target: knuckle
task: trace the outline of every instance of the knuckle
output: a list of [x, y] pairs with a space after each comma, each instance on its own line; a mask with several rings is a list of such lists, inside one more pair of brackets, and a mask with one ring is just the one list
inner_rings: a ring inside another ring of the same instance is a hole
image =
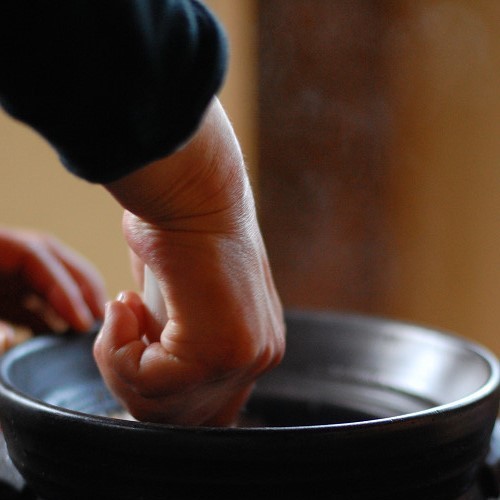
[[237, 372], [246, 373], [250, 378], [254, 378], [275, 367], [282, 361], [285, 351], [285, 328], [283, 322], [271, 322], [267, 328], [263, 328], [260, 332], [256, 332], [254, 325], [246, 325], [240, 328], [240, 342], [232, 342], [223, 353], [216, 361], [216, 366], [211, 367], [215, 373], [224, 373], [229, 374]]

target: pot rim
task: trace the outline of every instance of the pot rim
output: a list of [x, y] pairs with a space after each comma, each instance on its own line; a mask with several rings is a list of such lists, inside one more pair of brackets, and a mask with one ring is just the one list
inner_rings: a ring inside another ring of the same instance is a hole
[[491, 397], [497, 397], [500, 390], [500, 367], [497, 357], [488, 349], [480, 344], [447, 331], [416, 323], [355, 313], [340, 313], [320, 311], [302, 311], [295, 310], [285, 312], [289, 316], [313, 315], [317, 318], [331, 319], [335, 318], [345, 321], [374, 321], [392, 326], [410, 327], [429, 333], [446, 342], [453, 342], [457, 348], [471, 352], [479, 357], [489, 368], [489, 376], [484, 384], [472, 393], [449, 403], [434, 406], [426, 409], [394, 416], [349, 422], [311, 425], [218, 427], [206, 426], [184, 426], [169, 424], [153, 423], [122, 419], [116, 417], [91, 414], [54, 405], [29, 395], [17, 389], [10, 381], [8, 370], [9, 361], [41, 349], [53, 346], [72, 338], [81, 338], [81, 334], [71, 334], [64, 339], [59, 336], [49, 335], [37, 337], [15, 347], [0, 357], [0, 396], [34, 412], [42, 412], [46, 415], [75, 422], [75, 424], [84, 420], [86, 425], [96, 425], [100, 427], [127, 429], [131, 431], [158, 431], [173, 430], [191, 433], [225, 433], [236, 434], [249, 432], [254, 434], [267, 433], [305, 432], [310, 433], [327, 429], [336, 430], [372, 429], [412, 421], [423, 423], [429, 419], [435, 420], [439, 416], [446, 417], [455, 412], [484, 401]]

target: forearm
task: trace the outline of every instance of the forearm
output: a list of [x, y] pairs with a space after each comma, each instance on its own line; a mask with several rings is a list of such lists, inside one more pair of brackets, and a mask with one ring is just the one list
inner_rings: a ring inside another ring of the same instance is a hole
[[[252, 202], [248, 179], [241, 151], [230, 124], [218, 100], [214, 99], [196, 133], [185, 146], [175, 153], [151, 164], [117, 181], [104, 185], [124, 208], [146, 221], [164, 228], [174, 230], [179, 223], [183, 229], [187, 229], [186, 223], [200, 224], [200, 230], [217, 232], [230, 230], [234, 222], [249, 208], [247, 204]], [[218, 227], [210, 227], [210, 221], [214, 221]], [[227, 211], [227, 217], [221, 216]]]

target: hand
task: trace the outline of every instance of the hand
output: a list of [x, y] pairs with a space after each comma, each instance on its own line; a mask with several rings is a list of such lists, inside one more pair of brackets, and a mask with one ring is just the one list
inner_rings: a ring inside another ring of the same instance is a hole
[[228, 121], [219, 103], [215, 101], [196, 136], [179, 152], [106, 187], [127, 209], [124, 216], [124, 233], [140, 268], [146, 263], [154, 273], [163, 295], [168, 317], [166, 324], [159, 324], [136, 293], [128, 292], [108, 304], [104, 323], [94, 349], [95, 357], [107, 384], [132, 415], [140, 420], [186, 425], [231, 425], [236, 422], [240, 409], [249, 396], [256, 378], [279, 363], [284, 353], [284, 328], [281, 305], [274, 286], [256, 215], [253, 197], [239, 148]]
[[53, 237], [32, 231], [4, 228], [0, 228], [0, 321], [0, 347], [8, 348], [14, 340], [13, 330], [9, 323], [27, 328], [36, 333], [63, 330], [69, 328], [80, 331], [85, 331], [91, 328], [95, 321], [102, 318], [105, 299], [105, 291], [101, 277], [90, 263]]

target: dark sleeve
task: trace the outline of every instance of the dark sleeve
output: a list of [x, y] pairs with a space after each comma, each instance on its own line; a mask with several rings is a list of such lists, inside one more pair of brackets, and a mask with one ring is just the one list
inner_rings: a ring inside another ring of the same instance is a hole
[[227, 54], [225, 37], [219, 24], [201, 3], [191, 0], [0, 0], [0, 103], [8, 113], [37, 130], [57, 150], [64, 165], [75, 174], [91, 182], [107, 183], [174, 151], [188, 139], [198, 126], [208, 104], [221, 86], [225, 70]]

